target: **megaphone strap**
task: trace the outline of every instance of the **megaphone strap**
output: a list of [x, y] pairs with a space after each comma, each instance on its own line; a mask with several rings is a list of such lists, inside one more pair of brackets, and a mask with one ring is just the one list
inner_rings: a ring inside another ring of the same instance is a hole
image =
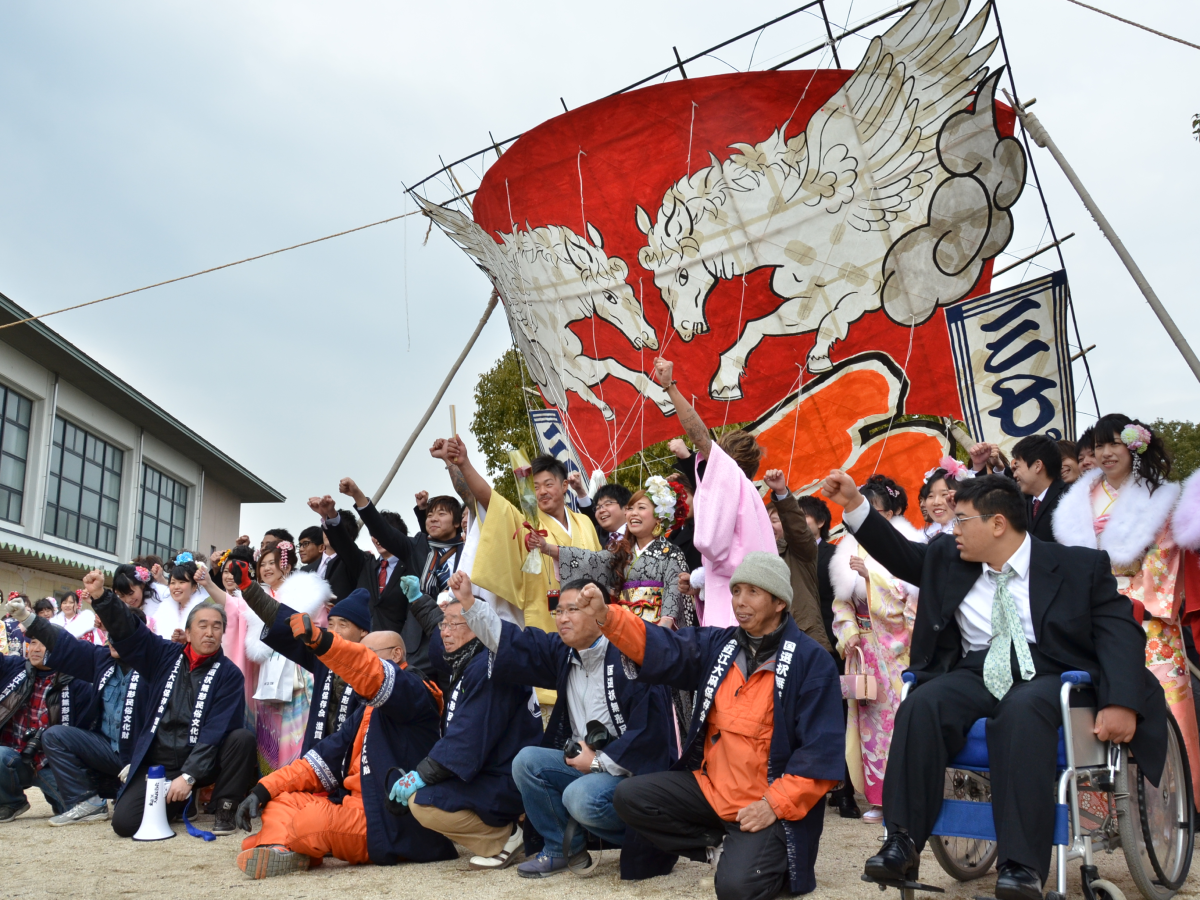
[[183, 812], [183, 819], [188, 835], [196, 838], [200, 838], [207, 842], [216, 841], [216, 836], [211, 832], [200, 829], [192, 824], [188, 815], [188, 811], [191, 807], [197, 792], [193, 791], [189, 796]]

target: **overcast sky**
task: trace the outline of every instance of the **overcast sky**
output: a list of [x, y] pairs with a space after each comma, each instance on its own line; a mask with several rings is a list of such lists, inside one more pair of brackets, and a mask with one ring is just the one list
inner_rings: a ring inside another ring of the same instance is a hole
[[[81, 302], [398, 214], [405, 208], [403, 188], [449, 161], [560, 113], [597, 98], [671, 63], [673, 44], [686, 56], [791, 9], [795, 0], [754, 3], [536, 2], [434, 4], [208, 1], [204, 3], [5, 4], [0, 19], [0, 290], [34, 313]], [[253, 536], [279, 523], [297, 530], [312, 521], [303, 501], [352, 474], [369, 494], [382, 478], [482, 311], [489, 285], [461, 253], [438, 233], [423, 248], [424, 220], [412, 219], [54, 318], [47, 323], [289, 497], [287, 504], [244, 506], [241, 526]], [[1196, 304], [1197, 212], [1200, 206], [1200, 145], [1191, 137], [1191, 114], [1200, 111], [1200, 53], [1058, 0], [1000, 0], [1017, 85], [1108, 215], [1184, 332], [1200, 346], [1200, 304]], [[1102, 407], [1146, 418], [1198, 418], [1200, 388], [1047, 152], [1034, 150], [1058, 233], [1078, 233], [1063, 247], [1084, 343], [1098, 345], [1091, 358]], [[446, 479], [425, 448], [450, 425], [439, 409], [383, 504], [407, 513], [416, 489], [447, 490]], [[1200, 5], [1179, 0], [1094, 1], [1152, 26], [1200, 43]], [[496, 314], [448, 394], [465, 434], [477, 378], [511, 344], [504, 319]], [[755, 62], [817, 40], [820, 22], [801, 15], [756, 48]], [[1014, 252], [1037, 244], [1044, 224], [1028, 190], [1019, 207]], [[826, 0], [832, 18], [855, 23], [893, 5], [876, 0]], [[750, 42], [736, 45], [688, 74], [713, 74], [750, 64]], [[847, 38], [840, 50], [844, 67], [854, 67], [866, 42]]]

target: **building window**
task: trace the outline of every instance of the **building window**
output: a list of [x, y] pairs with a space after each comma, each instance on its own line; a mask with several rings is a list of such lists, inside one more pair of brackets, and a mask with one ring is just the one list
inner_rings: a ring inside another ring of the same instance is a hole
[[51, 461], [48, 482], [45, 532], [67, 540], [115, 554], [123, 451], [62, 419], [55, 417]]
[[156, 555], [168, 561], [184, 548], [184, 540], [188, 490], [186, 486], [148, 465], [143, 465], [141, 501], [136, 555]]
[[0, 387], [0, 407], [3, 411], [0, 421], [0, 518], [18, 524], [22, 517], [24, 480], [28, 448], [32, 401], [8, 389]]

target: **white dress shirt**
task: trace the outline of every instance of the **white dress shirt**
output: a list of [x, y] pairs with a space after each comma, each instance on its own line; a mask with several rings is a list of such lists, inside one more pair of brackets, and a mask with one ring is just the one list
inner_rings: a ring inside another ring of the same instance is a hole
[[[988, 649], [993, 635], [991, 624], [992, 606], [996, 588], [996, 577], [1005, 570], [1013, 573], [1007, 585], [1020, 619], [1025, 637], [1029, 644], [1037, 645], [1030, 608], [1030, 582], [1029, 575], [1032, 541], [1027, 533], [1021, 544], [999, 572], [986, 563], [981, 563], [981, 573], [955, 612], [955, 619], [961, 632], [963, 653]], [[843, 521], [852, 534], [865, 522], [870, 508], [868, 503], [862, 503], [857, 508], [844, 512]]]
[[327, 569], [332, 560], [336, 558], [337, 554], [325, 554], [323, 551], [317, 568], [316, 573], [320, 578], [325, 578]]

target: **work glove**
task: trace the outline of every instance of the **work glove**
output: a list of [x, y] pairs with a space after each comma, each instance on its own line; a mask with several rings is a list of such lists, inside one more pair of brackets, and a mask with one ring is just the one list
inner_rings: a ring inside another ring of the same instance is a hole
[[243, 560], [235, 560], [227, 564], [228, 568], [239, 590], [244, 591], [248, 589], [252, 583], [250, 575], [249, 565]]
[[8, 615], [12, 617], [18, 624], [25, 625], [27, 621], [33, 617], [33, 613], [27, 608], [23, 600], [19, 599], [9, 600], [5, 608]]
[[416, 576], [409, 575], [401, 576], [400, 585], [406, 597], [410, 602], [414, 602], [420, 597], [422, 593], [419, 580]]
[[270, 794], [261, 784], [257, 784], [240, 804], [235, 813], [235, 824], [244, 831], [251, 832], [253, 828], [252, 820], [261, 817], [261, 811], [270, 799]]
[[389, 793], [389, 800], [408, 806], [410, 798], [419, 790], [427, 785], [415, 769], [404, 775], [394, 783]]
[[329, 650], [333, 643], [333, 634], [315, 625], [309, 615], [305, 613], [295, 613], [289, 619], [289, 623], [293, 636], [299, 640], [320, 656]]

